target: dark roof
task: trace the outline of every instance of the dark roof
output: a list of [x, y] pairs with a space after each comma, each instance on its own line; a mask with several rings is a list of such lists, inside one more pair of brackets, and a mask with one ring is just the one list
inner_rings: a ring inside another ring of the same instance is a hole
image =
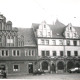
[[24, 37], [24, 46], [36, 46], [36, 41], [34, 33], [32, 28], [18, 28], [18, 34], [19, 36], [23, 35]]
[[[63, 33], [65, 26], [65, 25], [60, 22], [57, 20], [56, 19], [55, 25], [52, 25], [48, 24], [50, 27], [52, 31], [52, 38], [64, 38]], [[32, 27], [35, 32], [37, 28], [38, 29], [40, 24], [33, 23], [32, 26]], [[59, 35], [58, 36], [58, 34], [59, 34]]]
[[74, 25], [74, 27], [77, 32], [79, 36], [80, 39], [80, 27], [75, 27]]

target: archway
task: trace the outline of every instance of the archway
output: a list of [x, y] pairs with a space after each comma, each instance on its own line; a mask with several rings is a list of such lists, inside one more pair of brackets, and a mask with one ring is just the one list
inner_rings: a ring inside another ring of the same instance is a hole
[[49, 62], [46, 61], [42, 62], [42, 70], [48, 70], [48, 63]]
[[58, 62], [57, 66], [58, 70], [64, 70], [64, 64], [61, 60], [60, 62]]
[[74, 67], [74, 63], [71, 61], [70, 60], [67, 64], [67, 70], [73, 68]]
[[55, 65], [53, 63], [51, 66], [51, 71], [54, 72], [55, 72]]

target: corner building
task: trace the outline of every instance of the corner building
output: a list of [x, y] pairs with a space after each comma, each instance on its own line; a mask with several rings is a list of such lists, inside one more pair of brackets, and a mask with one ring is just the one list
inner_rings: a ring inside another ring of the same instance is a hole
[[0, 15], [0, 66], [3, 66], [4, 70], [6, 70], [7, 74], [28, 74], [32, 73], [39, 68], [45, 72], [56, 73], [62, 73], [67, 72], [68, 69], [75, 67], [80, 67], [80, 27], [71, 26], [73, 25], [71, 23], [66, 26], [57, 20], [54, 25], [50, 25], [48, 24], [44, 21], [40, 24], [33, 23], [31, 28], [22, 28], [12, 27], [12, 23], [11, 21], [7, 21], [6, 23], [6, 19], [1, 13]]

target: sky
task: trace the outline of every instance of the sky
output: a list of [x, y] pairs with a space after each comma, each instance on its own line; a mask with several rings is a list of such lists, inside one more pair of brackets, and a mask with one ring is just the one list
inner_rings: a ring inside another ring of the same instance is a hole
[[12, 21], [13, 25], [13, 27], [19, 27], [30, 28], [33, 22], [34, 23], [40, 23], [45, 20], [48, 23], [46, 24], [51, 24], [55, 23], [56, 19], [57, 19], [61, 22], [66, 25], [69, 23], [72, 23], [73, 26], [80, 26], [80, 0], [0, 0], [0, 13], [4, 15], [6, 18], [8, 22], [9, 20]]

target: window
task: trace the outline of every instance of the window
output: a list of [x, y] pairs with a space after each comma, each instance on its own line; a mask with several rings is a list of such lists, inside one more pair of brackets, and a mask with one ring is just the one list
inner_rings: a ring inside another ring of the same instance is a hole
[[56, 45], [56, 41], [54, 40], [52, 40], [52, 44], [55, 45]]
[[1, 36], [0, 39], [0, 44], [2, 40], [1, 41]]
[[70, 35], [71, 34], [67, 33], [67, 37], [70, 37]]
[[13, 56], [20, 56], [20, 51], [18, 50], [13, 50], [12, 55]]
[[19, 50], [17, 50], [17, 56], [21, 55], [19, 54]]
[[71, 56], [71, 51], [67, 51], [67, 56]]
[[2, 56], [4, 56], [4, 50], [2, 50]]
[[41, 54], [42, 52], [42, 56], [49, 56], [50, 54], [50, 52], [48, 51], [42, 51]]
[[46, 28], [46, 25], [44, 25], [44, 28]]
[[49, 51], [46, 51], [46, 56], [49, 56]]
[[76, 37], [76, 33], [74, 33], [74, 37]]
[[49, 45], [49, 40], [46, 40], [46, 44]]
[[53, 56], [56, 56], [56, 51], [53, 51]]
[[32, 56], [34, 56], [34, 50], [32, 50]]
[[8, 50], [2, 50], [1, 56], [9, 56], [9, 54]]
[[63, 51], [60, 51], [60, 56], [63, 56]]
[[67, 44], [69, 47], [70, 43], [70, 40], [67, 40]]
[[8, 51], [7, 49], [5, 54], [6, 54], [7, 57], [8, 55]]
[[45, 56], [45, 51], [42, 51], [42, 56]]
[[63, 41], [61, 40], [59, 40], [60, 44], [58, 45], [63, 45]]
[[74, 51], [74, 56], [78, 56], [78, 51]]
[[70, 26], [70, 31], [72, 29]]
[[74, 46], [77, 46], [77, 41], [73, 41]]
[[19, 71], [19, 65], [13, 65], [13, 71]]
[[42, 36], [42, 31], [40, 31], [40, 35]]
[[13, 50], [13, 56], [16, 56], [16, 52], [17, 51]]
[[35, 51], [33, 50], [26, 50], [25, 52], [25, 56], [35, 56]]
[[29, 50], [29, 56], [31, 56], [31, 50]]
[[44, 40], [41, 40], [41, 43], [44, 44]]
[[48, 32], [48, 36], [50, 36], [50, 32]]

